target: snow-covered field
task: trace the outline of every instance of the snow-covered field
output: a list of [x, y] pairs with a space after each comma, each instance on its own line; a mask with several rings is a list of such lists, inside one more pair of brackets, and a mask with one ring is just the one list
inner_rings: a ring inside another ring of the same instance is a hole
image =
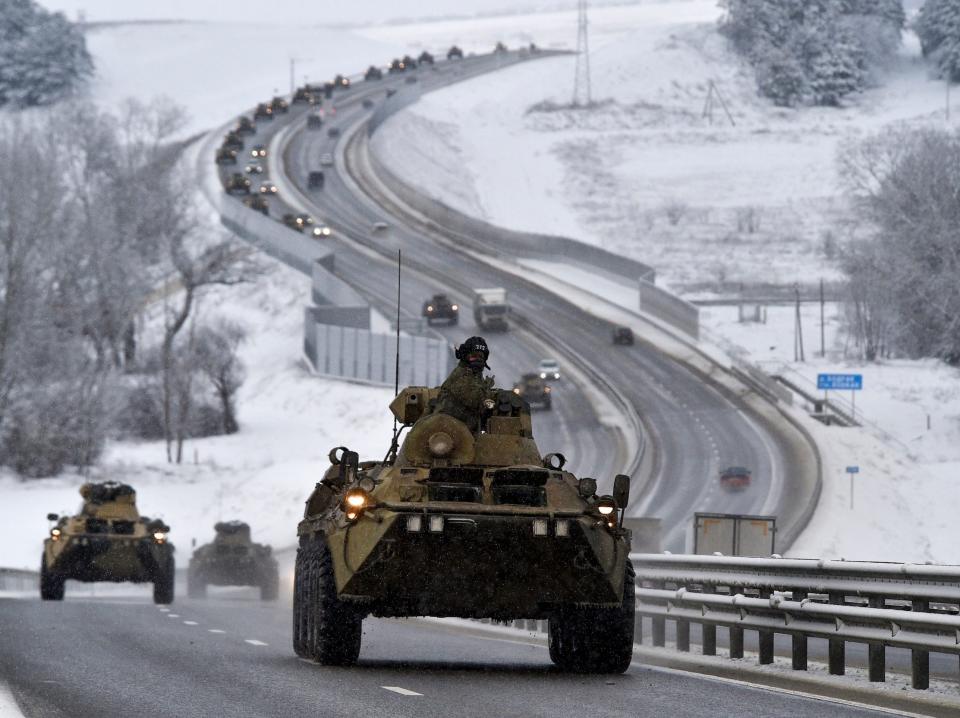
[[[436, 92], [387, 123], [373, 145], [389, 164], [413, 177], [439, 199], [503, 226], [575, 237], [652, 264], [669, 286], [685, 291], [700, 291], [739, 281], [792, 282], [837, 277], [829, 247], [849, 234], [834, 157], [843, 142], [897, 120], [943, 121], [944, 85], [929, 78], [914, 35], [906, 34], [902, 51], [878, 86], [851, 100], [847, 108], [780, 109], [757, 97], [753, 71], [732, 52], [716, 27], [721, 12], [714, 0], [688, 0], [681, 2], [598, 9], [591, 16], [593, 97], [599, 104], [591, 109], [560, 108], [571, 101], [574, 57], [538, 61]], [[537, 32], [542, 44], [573, 44], [574, 15], [556, 14], [543, 19], [551, 33]], [[733, 125], [716, 99], [711, 117], [703, 114], [712, 85], [729, 108]], [[365, 34], [381, 40], [394, 39], [401, 28], [379, 28]]]

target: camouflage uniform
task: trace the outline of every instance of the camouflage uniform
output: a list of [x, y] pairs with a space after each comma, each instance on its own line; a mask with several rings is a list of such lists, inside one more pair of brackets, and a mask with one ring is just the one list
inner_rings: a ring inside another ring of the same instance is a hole
[[483, 377], [482, 372], [474, 371], [460, 362], [454, 369], [441, 386], [434, 412], [447, 414], [463, 422], [474, 432], [479, 431], [481, 414], [483, 409], [483, 401], [488, 398], [495, 398], [494, 379], [490, 377]]

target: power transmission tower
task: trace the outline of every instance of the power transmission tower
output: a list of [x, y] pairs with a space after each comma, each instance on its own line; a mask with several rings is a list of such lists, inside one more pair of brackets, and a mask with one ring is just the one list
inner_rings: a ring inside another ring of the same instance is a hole
[[588, 31], [587, 0], [578, 0], [578, 25], [577, 50], [573, 97], [572, 105], [577, 106], [583, 105], [588, 107], [591, 103], [591, 94]]

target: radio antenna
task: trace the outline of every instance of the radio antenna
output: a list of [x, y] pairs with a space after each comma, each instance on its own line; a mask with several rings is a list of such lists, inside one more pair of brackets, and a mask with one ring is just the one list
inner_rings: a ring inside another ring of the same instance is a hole
[[[400, 354], [400, 320], [401, 282], [402, 250], [398, 249], [397, 292], [396, 341], [395, 364], [395, 397], [399, 395], [399, 376]], [[398, 448], [399, 435], [403, 427], [398, 427], [396, 415], [394, 416], [393, 429], [393, 436], [386, 463], [393, 463], [396, 459]]]

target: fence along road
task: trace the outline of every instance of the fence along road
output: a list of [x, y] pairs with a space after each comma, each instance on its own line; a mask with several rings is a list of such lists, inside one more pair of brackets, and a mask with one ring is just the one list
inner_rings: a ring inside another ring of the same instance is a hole
[[[513, 306], [532, 324], [563, 339], [624, 394], [643, 416], [658, 453], [653, 484], [655, 513], [665, 519], [668, 530], [667, 546], [675, 550], [684, 549], [686, 528], [693, 511], [705, 509], [755, 514], [772, 489], [774, 472], [815, 461], [806, 440], [789, 425], [772, 425], [738, 398], [712, 384], [709, 378], [676, 363], [642, 340], [634, 348], [608, 348], [612, 327], [566, 300], [455, 249], [456, 237], [432, 220], [422, 221], [383, 186], [368, 166], [365, 128], [358, 124], [338, 145], [338, 167], [346, 167], [350, 175], [318, 192], [312, 206], [321, 212], [326, 207], [348, 208], [357, 222], [372, 223], [390, 213], [395, 219], [392, 235], [378, 240], [375, 248], [387, 256], [402, 245], [405, 254], [466, 286], [503, 286], [509, 289]], [[323, 145], [322, 139], [298, 126], [283, 169], [289, 180], [300, 184], [311, 166], [308, 161]], [[788, 538], [797, 534], [800, 524], [789, 520], [812, 502], [809, 487], [790, 482], [790, 474], [785, 475], [785, 493], [774, 498]], [[752, 490], [740, 495], [721, 494], [716, 479], [720, 467], [733, 464], [750, 465], [757, 479]]]

